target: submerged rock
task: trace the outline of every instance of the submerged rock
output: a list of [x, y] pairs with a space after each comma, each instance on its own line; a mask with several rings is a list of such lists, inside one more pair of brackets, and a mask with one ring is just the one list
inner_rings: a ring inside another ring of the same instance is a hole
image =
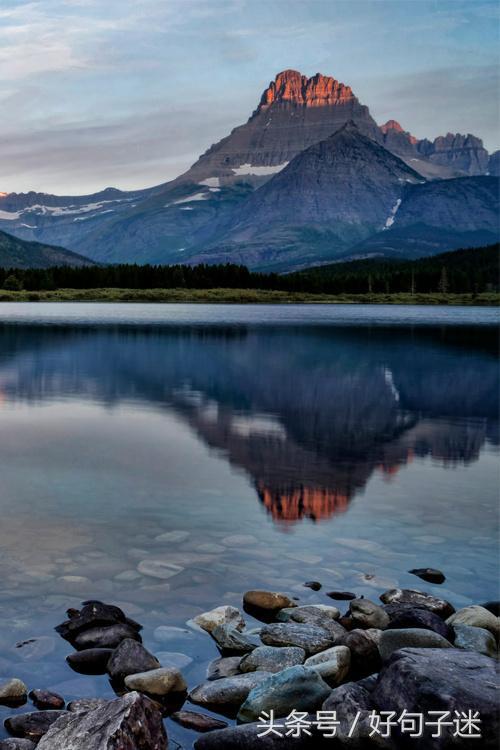
[[197, 616], [193, 618], [193, 622], [208, 633], [211, 633], [218, 625], [226, 625], [242, 632], [245, 626], [245, 622], [240, 612], [237, 608], [230, 606], [221, 606]]
[[182, 710], [171, 715], [171, 719], [185, 728], [202, 733], [224, 728], [228, 726], [227, 722], [221, 720], [206, 714], [186, 710]]
[[124, 680], [127, 676], [160, 668], [161, 666], [157, 658], [150, 653], [140, 644], [133, 640], [128, 639], [121, 642], [119, 646], [114, 651], [108, 663], [107, 670], [112, 680], [119, 682]]
[[0, 705], [13, 706], [20, 705], [26, 702], [27, 698], [28, 690], [24, 682], [16, 678], [13, 678], [0, 683]]
[[276, 623], [268, 625], [262, 629], [261, 636], [262, 642], [266, 645], [282, 647], [283, 646], [295, 646], [304, 649], [307, 654], [314, 654], [324, 650], [336, 644], [336, 638], [322, 627], [303, 623], [290, 622], [288, 623]]
[[291, 666], [301, 664], [305, 661], [306, 653], [304, 649], [297, 647], [284, 647], [260, 646], [247, 655], [243, 657], [240, 663], [239, 668], [241, 672], [245, 673], [259, 670], [274, 673], [281, 671]]
[[455, 612], [455, 608], [447, 601], [417, 590], [409, 589], [401, 589], [395, 588], [385, 592], [379, 597], [384, 604], [390, 604], [394, 603], [403, 604], [410, 604], [414, 606], [430, 610], [444, 619], [450, 616]]
[[67, 662], [73, 670], [81, 674], [94, 675], [104, 674], [107, 668], [107, 664], [113, 652], [113, 649], [107, 648], [92, 648], [74, 652], [65, 657]]
[[163, 667], [140, 673], [128, 675], [124, 681], [126, 687], [131, 690], [146, 693], [154, 697], [162, 697], [172, 692], [184, 692], [187, 688], [186, 683], [180, 671], [174, 667]]
[[250, 691], [263, 680], [271, 675], [267, 672], [257, 671], [203, 683], [194, 688], [188, 695], [190, 702], [225, 713], [232, 714], [236, 712], [247, 697]]
[[167, 738], [162, 718], [162, 714], [157, 704], [136, 692], [132, 692], [118, 699], [109, 701], [103, 706], [98, 707], [84, 714], [78, 713], [69, 713], [54, 723], [38, 745], [38, 750], [54, 750], [58, 747], [62, 750], [139, 750], [167, 750]]
[[36, 689], [29, 692], [29, 697], [35, 706], [40, 710], [46, 710], [50, 709], [55, 710], [59, 710], [64, 708], [65, 702], [64, 698], [56, 693], [44, 690]]
[[256, 721], [263, 711], [269, 712], [272, 708], [275, 716], [280, 717], [288, 715], [292, 709], [299, 711], [312, 711], [319, 708], [331, 691], [330, 687], [325, 683], [316, 670], [302, 666], [293, 666], [264, 680], [251, 690], [237, 715], [238, 721], [244, 723]]
[[387, 661], [394, 652], [400, 649], [407, 648], [429, 648], [433, 649], [442, 648], [452, 648], [451, 643], [434, 631], [417, 628], [398, 629], [392, 629], [383, 631], [379, 643], [379, 651], [383, 661]]
[[447, 619], [447, 624], [454, 627], [458, 624], [465, 625], [469, 625], [474, 627], [483, 628], [491, 632], [498, 641], [500, 637], [500, 618], [497, 617], [484, 607], [477, 605], [473, 605], [461, 609], [456, 612]]
[[446, 579], [443, 573], [437, 569], [429, 568], [410, 569], [409, 573], [419, 577], [424, 580], [431, 583], [438, 584], [443, 583]]

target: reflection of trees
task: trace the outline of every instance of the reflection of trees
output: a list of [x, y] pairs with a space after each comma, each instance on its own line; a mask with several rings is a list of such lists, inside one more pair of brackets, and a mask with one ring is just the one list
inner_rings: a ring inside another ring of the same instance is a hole
[[244, 470], [252, 479], [262, 504], [276, 520], [321, 519], [346, 508], [353, 495], [365, 486], [372, 473], [378, 468], [390, 475], [414, 456], [430, 455], [446, 464], [474, 461], [487, 438], [495, 438], [498, 406], [498, 372], [492, 344], [495, 333], [487, 329], [462, 330], [402, 329], [383, 330], [320, 328], [256, 328], [252, 329], [186, 328], [147, 330], [136, 328], [107, 329], [4, 326], [0, 331], [0, 388], [8, 398], [31, 401], [69, 396], [94, 399], [109, 406], [131, 398], [178, 411], [206, 443], [226, 455], [231, 464]]

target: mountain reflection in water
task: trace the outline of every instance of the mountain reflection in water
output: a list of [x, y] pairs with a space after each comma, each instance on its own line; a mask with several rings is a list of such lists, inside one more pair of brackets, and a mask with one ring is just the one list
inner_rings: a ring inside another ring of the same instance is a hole
[[267, 328], [181, 327], [150, 330], [138, 327], [48, 327], [3, 325], [0, 329], [0, 393], [4, 401], [33, 403], [66, 399], [90, 400], [109, 407], [125, 402], [143, 403], [157, 410], [174, 411], [209, 446], [250, 477], [261, 503], [276, 522], [286, 525], [306, 518], [319, 522], [347, 509], [352, 498], [365, 487], [374, 472], [381, 472], [388, 478], [415, 457], [430, 456], [444, 465], [468, 464], [476, 459], [487, 441], [498, 443], [498, 401], [499, 385], [495, 330], [487, 327], [407, 328]]

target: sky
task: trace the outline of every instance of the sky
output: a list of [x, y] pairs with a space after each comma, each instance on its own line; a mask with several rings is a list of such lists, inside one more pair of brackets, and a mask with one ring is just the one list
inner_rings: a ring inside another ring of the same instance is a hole
[[110, 186], [133, 189], [162, 183], [186, 170], [208, 147], [248, 119], [269, 81], [280, 71], [291, 67], [309, 76], [319, 72], [347, 83], [380, 124], [392, 117], [418, 137], [433, 138], [447, 132], [471, 132], [482, 138], [490, 152], [499, 148], [499, 5], [495, 0], [0, 0], [0, 102], [2, 127], [0, 141], [0, 191], [19, 192], [34, 190], [67, 195], [88, 193]]

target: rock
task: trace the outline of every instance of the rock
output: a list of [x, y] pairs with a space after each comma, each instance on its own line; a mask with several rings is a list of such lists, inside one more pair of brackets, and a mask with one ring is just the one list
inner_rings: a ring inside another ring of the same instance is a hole
[[241, 655], [249, 652], [256, 648], [256, 644], [252, 642], [249, 638], [231, 626], [223, 625], [218, 625], [212, 630], [211, 635], [216, 642], [219, 648], [224, 655]]
[[227, 625], [237, 630], [242, 631], [245, 626], [245, 622], [240, 612], [237, 608], [230, 606], [221, 606], [199, 615], [193, 618], [194, 623], [210, 634], [218, 625]]
[[349, 610], [350, 616], [356, 628], [375, 628], [384, 629], [389, 623], [390, 618], [382, 607], [367, 599], [356, 599], [351, 601]]
[[77, 635], [85, 630], [101, 626], [101, 627], [113, 625], [118, 623], [127, 624], [138, 632], [141, 630], [141, 626], [128, 618], [120, 608], [113, 605], [105, 604], [99, 601], [87, 601], [79, 613], [77, 609], [68, 611], [69, 619], [54, 629], [63, 637], [71, 643]]
[[500, 616], [500, 601], [490, 601], [483, 603], [481, 606], [489, 611], [496, 616]]
[[184, 692], [187, 688], [186, 683], [180, 671], [174, 667], [163, 667], [140, 673], [128, 675], [124, 681], [126, 687], [130, 690], [148, 694], [153, 697], [162, 697], [172, 692]]
[[313, 590], [314, 591], [318, 591], [322, 588], [322, 584], [320, 582], [316, 581], [309, 581], [304, 583], [304, 586]]
[[491, 632], [498, 642], [500, 638], [500, 619], [485, 608], [477, 605], [472, 605], [459, 610], [452, 615], [446, 620], [447, 624], [454, 627], [458, 624], [469, 625], [474, 627], [483, 628]]
[[178, 711], [171, 715], [171, 719], [185, 728], [202, 733], [210, 731], [224, 728], [228, 726], [227, 722], [215, 718], [209, 715], [190, 711]]
[[80, 699], [76, 699], [67, 704], [67, 710], [70, 712], [80, 712], [92, 710], [99, 707], [103, 707], [105, 705], [109, 702], [107, 699], [99, 698], [82, 698]]
[[455, 637], [455, 647], [480, 653], [494, 658], [498, 658], [498, 649], [496, 641], [491, 632], [483, 628], [467, 625], [457, 623], [454, 627]]
[[246, 592], [243, 597], [243, 602], [245, 611], [264, 621], [270, 621], [279, 610], [296, 606], [295, 602], [287, 594], [260, 590], [252, 590]]
[[324, 650], [336, 644], [336, 638], [323, 628], [318, 626], [302, 623], [288, 622], [290, 623], [276, 623], [268, 625], [261, 630], [261, 640], [265, 645], [282, 647], [283, 646], [293, 646], [301, 648], [305, 650], [307, 654], [314, 654]]
[[136, 692], [132, 692], [118, 699], [111, 701], [84, 714], [78, 713], [67, 713], [65, 717], [54, 723], [39, 744], [37, 750], [93, 750], [167, 750], [167, 738], [162, 719], [162, 713], [154, 702]]
[[29, 697], [38, 710], [60, 710], [64, 708], [65, 704], [64, 698], [56, 693], [44, 690], [36, 689], [29, 692]]
[[417, 628], [408, 628], [399, 630], [394, 629], [383, 631], [379, 645], [379, 650], [381, 657], [384, 662], [388, 660], [394, 651], [405, 648], [429, 648], [433, 649], [444, 648], [451, 648], [451, 643], [434, 631]]
[[0, 750], [35, 750], [36, 746], [35, 743], [30, 740], [26, 739], [14, 738], [7, 738], [9, 739], [0, 740]]
[[428, 630], [432, 630], [453, 643], [454, 635], [453, 629], [439, 616], [428, 610], [419, 608], [409, 607], [399, 612], [390, 619], [387, 629], [418, 628], [422, 628]]
[[240, 709], [237, 716], [238, 721], [244, 723], [256, 721], [263, 711], [274, 710], [274, 715], [280, 717], [288, 715], [293, 708], [299, 711], [311, 711], [319, 708], [331, 691], [329, 687], [315, 670], [302, 666], [293, 666], [269, 677], [252, 689]]
[[357, 595], [354, 593], [346, 591], [331, 591], [326, 593], [327, 596], [335, 600], [344, 601], [356, 599]]
[[353, 719], [359, 709], [367, 711], [372, 710], [373, 704], [369, 691], [358, 683], [350, 682], [333, 689], [323, 704], [323, 710], [333, 711], [337, 710], [340, 716], [344, 714], [347, 719]]
[[455, 612], [455, 608], [447, 601], [419, 591], [411, 589], [392, 589], [383, 593], [380, 597], [381, 601], [385, 604], [396, 603], [410, 604], [416, 607], [427, 609], [431, 611], [445, 619]]
[[157, 658], [151, 654], [140, 644], [133, 640], [128, 639], [121, 642], [119, 646], [114, 651], [108, 663], [107, 670], [112, 680], [119, 682], [123, 680], [130, 675], [157, 669], [161, 666]]
[[309, 716], [307, 720], [311, 722], [309, 731], [311, 736], [301, 733], [299, 737], [285, 736], [286, 729], [278, 730], [280, 735], [269, 733], [262, 737], [264, 730], [262, 722], [249, 723], [238, 726], [232, 726], [225, 729], [206, 733], [197, 739], [194, 744], [194, 750], [308, 750], [321, 748], [326, 750], [330, 747], [323, 738], [313, 723], [316, 716]]
[[[471, 710], [479, 712], [481, 721], [481, 749], [497, 748], [499, 725], [495, 661], [484, 655], [455, 648], [441, 649], [419, 649], [410, 648], [397, 651], [381, 670], [373, 695], [374, 703], [380, 711], [396, 711], [398, 717], [404, 709], [409, 712], [420, 712], [430, 710], [450, 711], [453, 717], [455, 711], [467, 713]], [[449, 733], [454, 729], [445, 727], [441, 738], [432, 739], [428, 727], [421, 738], [413, 738], [410, 746], [416, 750], [431, 750], [457, 746]]]
[[149, 558], [140, 562], [137, 567], [138, 572], [142, 575], [163, 580], [167, 580], [177, 575], [185, 569], [181, 566], [163, 559], [153, 559]]
[[322, 706], [323, 710], [336, 713], [339, 723], [336, 733], [338, 747], [347, 748], [351, 750], [364, 750], [388, 748], [393, 748], [394, 746], [390, 739], [386, 739], [374, 733], [372, 737], [373, 730], [370, 720], [370, 715], [374, 708], [373, 702], [369, 691], [360, 683], [350, 682], [335, 688]]
[[281, 648], [269, 646], [260, 646], [247, 655], [243, 657], [240, 663], [239, 668], [241, 672], [264, 671], [275, 673], [294, 665], [303, 664], [306, 654], [304, 649], [296, 647], [285, 647]]
[[225, 714], [232, 715], [236, 712], [245, 700], [252, 689], [271, 674], [267, 672], [257, 671], [207, 682], [197, 686], [188, 695], [190, 702]]
[[32, 740], [36, 744], [41, 737], [48, 731], [49, 727], [61, 717], [66, 715], [67, 711], [41, 711], [16, 715], [10, 717], [5, 720], [4, 725], [8, 732], [15, 737]]
[[0, 683], [0, 705], [5, 705], [11, 707], [21, 705], [26, 702], [28, 691], [26, 685], [21, 680], [14, 678]]
[[368, 630], [355, 629], [346, 633], [342, 640], [341, 645], [348, 647], [351, 653], [351, 668], [354, 676], [361, 678], [377, 672], [381, 664], [381, 660], [378, 647], [377, 638], [375, 638], [373, 633]]
[[340, 612], [336, 607], [324, 605], [305, 605], [293, 608], [285, 608], [277, 613], [275, 619], [279, 622], [288, 622], [292, 621], [297, 622], [315, 624], [329, 628], [332, 627], [334, 632], [338, 632], [340, 630], [334, 627], [337, 625], [337, 620], [340, 616]]
[[107, 664], [113, 652], [112, 648], [92, 648], [74, 652], [65, 657], [67, 662], [73, 670], [81, 674], [94, 675], [104, 674], [107, 668]]
[[327, 684], [333, 687], [339, 684], [345, 679], [349, 672], [351, 660], [351, 654], [349, 649], [345, 646], [337, 646], [332, 648], [311, 657], [305, 662], [304, 666], [315, 669]]
[[410, 569], [409, 573], [419, 577], [424, 580], [431, 583], [438, 584], [443, 583], [446, 579], [443, 573], [436, 569], [428, 568]]
[[76, 636], [73, 641], [74, 646], [79, 650], [97, 649], [95, 648], [115, 649], [124, 639], [132, 639], [141, 642], [141, 636], [136, 630], [127, 624], [123, 623], [117, 624], [105, 627], [100, 626], [83, 631]]
[[230, 677], [240, 673], [239, 667], [242, 657], [240, 656], [236, 656], [232, 657], [224, 657], [213, 660], [207, 667], [207, 680], [212, 681], [226, 677]]

